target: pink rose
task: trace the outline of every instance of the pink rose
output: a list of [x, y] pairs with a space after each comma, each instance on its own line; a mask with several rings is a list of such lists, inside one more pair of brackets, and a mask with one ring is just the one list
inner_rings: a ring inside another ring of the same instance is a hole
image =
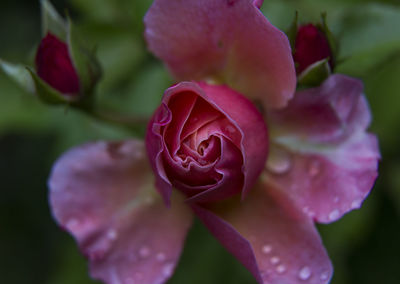
[[[145, 18], [146, 36], [150, 49], [163, 60], [176, 78], [203, 81], [211, 78], [227, 85], [214, 85], [202, 82], [182, 82], [167, 90], [149, 125], [146, 141], [132, 140], [117, 143], [97, 142], [74, 148], [65, 154], [56, 162], [49, 180], [51, 208], [57, 222], [75, 237], [81, 249], [89, 259], [91, 276], [107, 283], [164, 283], [170, 278], [179, 259], [185, 237], [195, 214], [230, 253], [248, 269], [259, 283], [324, 284], [329, 282], [333, 272], [332, 265], [315, 226], [315, 222], [328, 223], [337, 220], [344, 214], [359, 207], [370, 191], [377, 175], [379, 152], [376, 136], [367, 132], [371, 119], [361, 81], [342, 75], [331, 75], [321, 86], [295, 92], [296, 75], [288, 40], [285, 35], [270, 24], [258, 9], [262, 1], [238, 0], [155, 0]], [[262, 111], [261, 115], [246, 97], [258, 104]]]
[[205, 83], [195, 83], [183, 82], [167, 90], [163, 98], [161, 105], [154, 115], [148, 129], [146, 141], [150, 162], [156, 175], [158, 187], [167, 203], [173, 186], [180, 190], [193, 201], [214, 201], [224, 199], [240, 192], [244, 195], [254, 184], [264, 166], [268, 148], [268, 138], [266, 126], [262, 116], [250, 101], [238, 93], [225, 86], [210, 85]]

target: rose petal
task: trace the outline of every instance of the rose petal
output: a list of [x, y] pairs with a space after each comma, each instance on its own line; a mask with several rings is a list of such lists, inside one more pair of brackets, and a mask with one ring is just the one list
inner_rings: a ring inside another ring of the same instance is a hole
[[57, 222], [75, 237], [81, 249], [90, 261], [90, 271], [92, 276], [108, 283], [164, 283], [171, 276], [180, 255], [185, 237], [193, 216], [179, 196], [171, 209], [167, 209], [153, 188], [153, 180], [151, 170], [148, 164], [143, 143], [134, 140], [120, 143], [109, 143], [101, 142], [89, 144], [73, 149], [61, 157], [54, 167], [49, 181], [51, 206]]
[[155, 0], [144, 19], [146, 28], [145, 35], [149, 48], [154, 54], [165, 62], [172, 73], [180, 80], [203, 80], [207, 78], [213, 78], [230, 86], [253, 99], [258, 99], [263, 102], [265, 107], [283, 107], [293, 95], [296, 83], [296, 75], [289, 42], [286, 35], [273, 26], [262, 14], [257, 7], [261, 5], [261, 1], [237, 0], [218, 1], [206, 0], [188, 0], [184, 1], [172, 0]]
[[196, 205], [192, 205], [195, 213], [227, 250], [231, 253], [252, 273], [259, 283], [272, 284], [296, 284], [308, 280], [304, 283], [328, 283], [332, 273], [332, 266], [311, 219], [295, 208], [289, 199], [278, 190], [261, 180], [247, 197], [245, 203], [237, 199], [223, 204], [219, 203], [212, 208], [207, 208]]
[[243, 156], [243, 171], [245, 174], [245, 178], [244, 189], [242, 193], [242, 197], [246, 196], [246, 195], [253, 185], [260, 174], [260, 170], [263, 166], [268, 152], [268, 145], [269, 141], [267, 128], [260, 113], [255, 108], [253, 104], [238, 93], [232, 92], [228, 87], [222, 86], [213, 86], [202, 83], [198, 83], [204, 91], [199, 93], [221, 110], [237, 129], [246, 130], [241, 132], [242, 138], [241, 148]]
[[377, 174], [378, 161], [380, 157], [377, 140], [374, 135], [366, 133], [366, 129], [371, 121], [371, 117], [367, 102], [362, 93], [362, 85], [361, 81], [342, 75], [331, 75], [320, 87], [305, 90], [297, 93], [285, 110], [269, 112], [268, 117], [271, 133], [272, 146], [267, 164], [270, 179], [284, 189], [302, 210], [317, 221], [325, 223], [337, 220], [344, 214], [353, 209], [358, 208], [371, 189]]
[[[280, 149], [271, 151], [287, 151], [285, 155], [280, 154], [282, 159], [275, 161], [275, 165], [269, 165], [269, 179], [283, 189], [303, 211], [318, 222], [327, 223], [335, 221], [351, 210], [359, 208], [371, 189], [377, 176], [378, 161], [380, 157], [377, 140], [374, 135], [363, 133], [340, 145], [340, 147], [327, 150], [304, 153], [298, 153]], [[277, 165], [279, 170], [273, 169]], [[278, 165], [284, 163], [284, 167]]]
[[364, 131], [369, 124], [371, 119], [370, 112], [366, 101], [362, 94], [363, 86], [361, 81], [344, 75], [337, 74], [331, 76], [319, 87], [297, 92], [286, 108], [279, 111], [272, 111], [268, 112], [268, 120], [272, 138], [277, 141], [288, 141], [295, 140], [292, 144], [300, 144], [304, 140], [314, 143], [337, 143], [346, 139], [355, 132]]

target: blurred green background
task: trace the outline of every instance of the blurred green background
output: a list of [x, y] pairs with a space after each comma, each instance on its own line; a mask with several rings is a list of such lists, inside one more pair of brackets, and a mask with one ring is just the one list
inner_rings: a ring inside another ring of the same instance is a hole
[[[340, 53], [337, 71], [363, 79], [374, 118], [371, 130], [379, 135], [382, 158], [380, 165], [380, 175], [374, 188], [361, 210], [350, 213], [336, 223], [319, 227], [324, 242], [336, 268], [332, 284], [353, 284], [400, 283], [400, 149], [400, 24], [400, 1], [324, 0], [268, 0], [262, 10], [272, 23], [283, 29], [288, 28], [297, 9], [301, 22], [318, 21], [321, 11], [328, 11], [328, 22], [335, 35], [340, 41]], [[46, 181], [53, 161], [68, 148], [86, 141], [98, 139], [121, 139], [131, 134], [94, 121], [72, 110], [48, 107], [40, 103], [32, 96], [23, 92], [15, 83], [0, 72], [0, 176], [1, 186], [0, 209], [0, 283], [61, 284], [82, 284], [97, 283], [88, 277], [86, 262], [79, 253], [72, 238], [56, 226], [51, 217], [47, 202]], [[152, 1], [146, 0], [54, 0], [53, 3], [60, 12], [68, 10], [87, 42], [98, 47], [98, 54], [104, 69], [104, 77], [99, 87], [99, 102], [119, 111], [149, 115], [155, 108], [163, 91], [172, 81], [160, 62], [147, 52], [142, 36], [143, 30], [142, 17]], [[214, 240], [197, 221], [188, 238], [187, 244], [175, 275], [168, 283], [173, 284], [256, 283], [250, 274]], [[40, 14], [39, 1], [25, 0], [3, 0], [0, 5], [0, 58], [17, 63], [32, 64], [36, 46], [40, 40]]]

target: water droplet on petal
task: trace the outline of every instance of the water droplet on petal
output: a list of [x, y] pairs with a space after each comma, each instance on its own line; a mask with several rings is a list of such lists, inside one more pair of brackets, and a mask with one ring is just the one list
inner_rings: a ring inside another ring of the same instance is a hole
[[282, 265], [277, 266], [276, 271], [280, 274], [284, 273], [286, 270], [286, 269], [285, 265], [281, 264]]
[[337, 195], [334, 199], [333, 198], [334, 203], [338, 203], [340, 199]]
[[351, 209], [356, 209], [360, 207], [362, 202], [362, 200], [358, 199], [354, 200], [351, 204]]
[[306, 267], [301, 268], [299, 272], [298, 276], [301, 280], [305, 280], [309, 279], [312, 273], [311, 274], [311, 270], [308, 266], [304, 266]]
[[270, 261], [272, 265], [273, 264], [274, 265], [279, 263], [280, 262], [280, 258], [276, 256], [272, 256], [274, 257], [271, 257]]
[[107, 232], [107, 237], [111, 240], [116, 240], [118, 236], [116, 230], [112, 229]]
[[323, 272], [322, 274], [321, 272], [320, 279], [323, 280], [327, 280], [329, 276], [329, 273], [327, 272]]
[[172, 275], [174, 267], [174, 264], [173, 263], [169, 263], [163, 266], [165, 267], [162, 268], [162, 272], [165, 277], [170, 277]]
[[158, 253], [156, 256], [157, 261], [161, 262], [165, 261], [166, 257], [167, 256], [163, 253]]
[[275, 149], [271, 151], [267, 160], [267, 169], [276, 174], [283, 174], [287, 172], [288, 172], [291, 167], [292, 163], [291, 158], [289, 153], [280, 149]]
[[142, 247], [139, 251], [139, 255], [144, 258], [149, 256], [150, 254], [150, 249], [147, 247], [146, 246]]
[[264, 245], [262, 248], [262, 252], [265, 254], [269, 254], [272, 250], [272, 246], [270, 245]]
[[79, 221], [77, 219], [73, 218], [71, 219], [69, 219], [66, 223], [66, 228], [70, 230], [72, 230], [78, 226], [79, 225]]
[[338, 209], [336, 209], [330, 212], [328, 217], [330, 221], [333, 221], [337, 219], [340, 215], [340, 213]]

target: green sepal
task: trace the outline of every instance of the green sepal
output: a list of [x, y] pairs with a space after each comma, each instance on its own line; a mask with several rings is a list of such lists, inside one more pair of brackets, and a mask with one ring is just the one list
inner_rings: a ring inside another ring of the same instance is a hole
[[78, 96], [68, 96], [61, 93], [49, 85], [38, 76], [32, 68], [26, 67], [30, 74], [35, 86], [36, 94], [41, 101], [47, 104], [54, 105], [62, 105], [74, 103], [79, 101], [80, 97]]
[[295, 14], [295, 16], [293, 20], [291, 25], [287, 31], [286, 34], [289, 40], [292, 49], [293, 54], [295, 51], [295, 42], [298, 31], [298, 11], [296, 11]]
[[32, 78], [24, 65], [17, 64], [13, 64], [0, 59], [0, 70], [1, 70], [8, 76], [13, 80], [26, 91], [33, 94], [35, 91], [35, 87]]
[[84, 47], [81, 43], [80, 38], [76, 29], [69, 17], [67, 17], [67, 43], [69, 51], [70, 56], [73, 64], [77, 72], [79, 78], [81, 90], [80, 91], [82, 96], [87, 96], [93, 93], [94, 88], [96, 84], [102, 76], [102, 72], [101, 67], [95, 55], [95, 50], [90, 51]]
[[42, 36], [45, 37], [49, 31], [50, 32], [55, 35], [61, 40], [66, 41], [67, 37], [67, 23], [56, 10], [52, 4], [47, 0], [40, 0], [41, 4], [41, 8], [42, 30]]
[[322, 60], [318, 61], [311, 65], [301, 73], [298, 77], [298, 84], [304, 86], [312, 87], [314, 86], [318, 86], [329, 77], [331, 73], [331, 69], [329, 63], [329, 58], [327, 58]]
[[321, 24], [320, 22], [317, 26], [324, 34], [327, 40], [331, 50], [332, 55], [333, 59], [332, 57], [333, 64], [335, 64], [335, 59], [337, 58], [339, 49], [338, 42], [335, 38], [333, 34], [329, 28], [327, 22], [327, 13], [325, 12], [321, 14]]

